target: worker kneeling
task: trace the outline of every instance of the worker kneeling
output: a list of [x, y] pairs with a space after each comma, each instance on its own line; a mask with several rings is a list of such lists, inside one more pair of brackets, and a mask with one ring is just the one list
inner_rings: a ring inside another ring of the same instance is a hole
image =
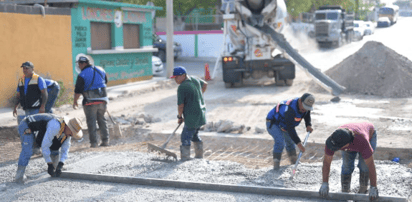
[[342, 192], [350, 192], [351, 176], [354, 170], [354, 164], [356, 156], [359, 154], [358, 166], [360, 170], [360, 179], [359, 177], [360, 187], [358, 193], [367, 193], [368, 189], [368, 183], [370, 178], [369, 200], [373, 200], [379, 198], [377, 186], [377, 182], [376, 171], [373, 156], [377, 143], [377, 135], [372, 123], [366, 122], [360, 123], [350, 123], [341, 126], [330, 135], [326, 141], [325, 152], [322, 171], [323, 181], [322, 185], [318, 193], [323, 197], [327, 197], [329, 190], [328, 182], [329, 178], [330, 168], [334, 153], [338, 150], [342, 150], [342, 163], [341, 178]]
[[[33, 153], [32, 146], [35, 142], [41, 146], [43, 156], [48, 166], [48, 173], [53, 177], [60, 177], [64, 163], [68, 156], [69, 149], [71, 145], [71, 137], [78, 139], [82, 138], [83, 134], [81, 130], [83, 128], [80, 120], [76, 118], [69, 119], [68, 117], [60, 117], [50, 114], [42, 114], [29, 115], [22, 120], [18, 127], [18, 131], [21, 139], [22, 149], [19, 157], [18, 166], [15, 178], [16, 183], [24, 183], [24, 175], [26, 168]], [[61, 156], [59, 150], [61, 147]]]

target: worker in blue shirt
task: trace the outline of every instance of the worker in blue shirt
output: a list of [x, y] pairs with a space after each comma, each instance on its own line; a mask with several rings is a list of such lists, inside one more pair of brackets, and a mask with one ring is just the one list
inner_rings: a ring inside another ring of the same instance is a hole
[[45, 107], [48, 97], [45, 80], [34, 72], [34, 64], [28, 61], [22, 64], [21, 66], [23, 69], [24, 77], [20, 78], [18, 83], [17, 92], [17, 100], [15, 104], [13, 112], [13, 116], [17, 116], [17, 108], [20, 104], [25, 112], [25, 116], [40, 113], [45, 113]]
[[58, 97], [60, 91], [60, 87], [57, 81], [56, 81], [49, 79], [44, 79], [47, 87], [48, 97], [45, 108], [45, 112], [48, 113], [53, 113], [52, 107], [53, 107]]
[[109, 146], [109, 134], [107, 126], [107, 121], [104, 115], [107, 110], [107, 104], [109, 101], [107, 96], [106, 87], [107, 82], [108, 82], [106, 73], [103, 68], [91, 65], [89, 59], [84, 56], [80, 56], [77, 62], [79, 67], [81, 71], [77, 78], [74, 93], [73, 109], [77, 109], [78, 105], [77, 101], [82, 94], [83, 96], [83, 101], [82, 103], [84, 112], [86, 117], [90, 141], [91, 147], [93, 148], [98, 147], [98, 143], [96, 125], [96, 121], [99, 126], [101, 138], [101, 142], [100, 146]]
[[[18, 132], [22, 141], [21, 145], [22, 147], [18, 162], [18, 167], [15, 178], [15, 182], [24, 183], [24, 174], [30, 158], [33, 153], [32, 146], [35, 143], [41, 145], [42, 153], [48, 167], [48, 173], [53, 177], [59, 177], [61, 173], [65, 161], [68, 157], [69, 149], [71, 145], [71, 137], [78, 139], [82, 138], [83, 135], [82, 130], [82, 125], [80, 120], [76, 118], [69, 119], [68, 117], [58, 117], [52, 114], [46, 113], [38, 114], [26, 116], [21, 122], [18, 127]], [[59, 151], [59, 150], [61, 150], [61, 156]]]
[[299, 147], [300, 151], [305, 152], [305, 148], [302, 144], [300, 139], [296, 132], [295, 127], [299, 125], [303, 118], [305, 120], [306, 130], [308, 132], [312, 132], [311, 120], [310, 111], [313, 110], [313, 105], [315, 101], [315, 97], [307, 92], [300, 97], [288, 100], [284, 100], [274, 107], [268, 114], [266, 118], [266, 123], [267, 129], [269, 133], [274, 139], [273, 159], [274, 165], [275, 170], [279, 169], [281, 158], [282, 152], [285, 147], [291, 163], [295, 164], [297, 160], [297, 156], [295, 147], [295, 143]]

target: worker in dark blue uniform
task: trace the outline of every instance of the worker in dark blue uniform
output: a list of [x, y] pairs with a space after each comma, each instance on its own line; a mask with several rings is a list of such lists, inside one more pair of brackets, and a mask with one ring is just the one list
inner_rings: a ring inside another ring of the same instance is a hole
[[52, 107], [53, 107], [58, 97], [60, 91], [60, 87], [57, 81], [56, 81], [49, 79], [44, 79], [47, 87], [48, 97], [45, 108], [45, 112], [48, 113], [53, 113]]
[[284, 100], [274, 107], [268, 114], [266, 120], [267, 129], [269, 133], [274, 139], [273, 159], [274, 163], [274, 170], [279, 169], [282, 152], [286, 144], [286, 150], [289, 157], [291, 163], [295, 165], [297, 158], [295, 144], [299, 147], [300, 151], [304, 152], [305, 150], [297, 133], [295, 127], [299, 125], [302, 119], [306, 120], [305, 121], [306, 129], [307, 132], [312, 132], [311, 120], [310, 111], [313, 110], [313, 105], [315, 101], [315, 97], [307, 92], [300, 97], [288, 100]]
[[[46, 85], [44, 79], [34, 72], [34, 66], [32, 62], [28, 61], [22, 64], [21, 66], [23, 69], [24, 77], [20, 78], [18, 83], [17, 92], [17, 100], [15, 104], [13, 112], [13, 116], [17, 116], [17, 108], [20, 104], [25, 112], [25, 116], [40, 113], [45, 113], [45, 107], [48, 96]], [[23, 119], [25, 117], [21, 117], [19, 120]]]
[[107, 122], [104, 115], [107, 109], [108, 97], [107, 98], [106, 85], [108, 81], [106, 73], [103, 68], [91, 65], [88, 58], [84, 56], [80, 56], [77, 62], [79, 67], [81, 71], [77, 78], [74, 93], [75, 91], [74, 98], [73, 107], [75, 110], [78, 106], [77, 102], [80, 96], [83, 95], [83, 101], [82, 103], [84, 112], [86, 116], [87, 123], [90, 140], [91, 148], [98, 147], [98, 141], [96, 132], [96, 121], [99, 126], [101, 138], [101, 142], [100, 146], [109, 146], [109, 134], [107, 126]]

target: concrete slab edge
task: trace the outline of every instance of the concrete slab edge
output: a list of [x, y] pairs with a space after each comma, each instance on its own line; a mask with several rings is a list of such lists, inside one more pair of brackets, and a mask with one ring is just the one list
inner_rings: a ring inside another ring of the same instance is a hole
[[[259, 194], [281, 196], [311, 198], [316, 198], [320, 199], [319, 193], [316, 191], [312, 191], [298, 190], [283, 188], [237, 185], [223, 184], [209, 183], [195, 182], [171, 180], [148, 178], [127, 177], [111, 175], [91, 174], [85, 173], [63, 172], [61, 176], [62, 178], [83, 180], [98, 181], [117, 183], [135, 184], [142, 185], [152, 186], [169, 187], [187, 189], [205, 190], [225, 192], [236, 192], [254, 194]], [[365, 201], [369, 201], [368, 194], [336, 193], [329, 193], [328, 200], [344, 200]], [[407, 199], [402, 197], [380, 196], [380, 198], [374, 201], [407, 202]]]

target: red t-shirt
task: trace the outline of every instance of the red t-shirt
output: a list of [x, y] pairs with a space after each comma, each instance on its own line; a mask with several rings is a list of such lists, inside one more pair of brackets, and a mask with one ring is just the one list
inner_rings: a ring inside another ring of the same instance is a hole
[[[372, 137], [370, 133], [370, 130], [374, 130], [374, 127], [372, 123], [367, 122], [364, 122], [360, 123], [351, 123], [340, 126], [339, 128], [346, 128], [353, 131], [354, 133], [354, 138], [353, 143], [350, 143], [348, 147], [339, 150], [350, 151], [355, 151], [360, 153], [364, 159], [367, 159], [372, 156], [373, 152], [373, 149], [370, 143], [370, 140]], [[325, 146], [325, 154], [330, 156], [334, 156], [334, 152]]]

